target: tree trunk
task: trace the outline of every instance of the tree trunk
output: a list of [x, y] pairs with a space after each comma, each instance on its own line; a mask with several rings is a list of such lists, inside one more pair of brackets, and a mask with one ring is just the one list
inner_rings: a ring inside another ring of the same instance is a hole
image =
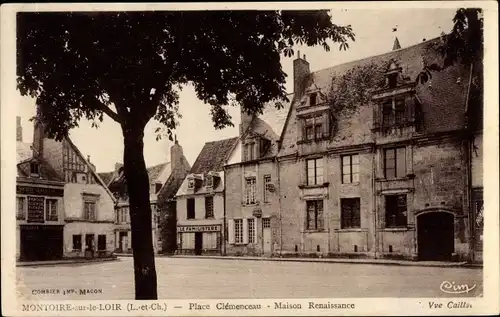
[[133, 257], [134, 263], [135, 291], [136, 300], [146, 300], [157, 299], [157, 282], [152, 235], [152, 214], [149, 197], [149, 180], [146, 168], [143, 151], [144, 147], [143, 139], [144, 135], [144, 127], [129, 127], [123, 127], [124, 143], [124, 171], [127, 183], [129, 200], [131, 225]]

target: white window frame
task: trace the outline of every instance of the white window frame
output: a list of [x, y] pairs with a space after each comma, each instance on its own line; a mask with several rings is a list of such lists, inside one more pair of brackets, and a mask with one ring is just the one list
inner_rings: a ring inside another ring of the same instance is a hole
[[244, 240], [244, 236], [243, 238], [244, 232], [243, 223], [243, 219], [234, 219], [234, 243], [237, 244], [243, 244]]
[[[324, 163], [323, 158], [312, 158], [306, 160], [306, 174], [307, 178], [306, 181], [307, 185], [321, 185], [325, 182], [324, 175]], [[313, 164], [313, 168], [311, 169], [309, 165], [310, 162], [314, 163]], [[314, 175], [310, 176], [310, 170], [314, 171]], [[321, 166], [318, 167], [318, 162], [321, 162]], [[310, 181], [311, 177], [313, 177], [314, 181]]]
[[[58, 199], [54, 198], [45, 198], [44, 204], [45, 214], [45, 221], [51, 222], [55, 222], [59, 221], [59, 206]], [[52, 207], [54, 203], [55, 207], [55, 215], [56, 219], [54, 220], [49, 219], [50, 211], [48, 207]]]
[[[91, 221], [96, 221], [97, 219], [97, 201], [93, 200], [84, 200], [83, 205], [83, 219]], [[94, 206], [93, 211], [92, 213], [88, 213], [87, 210], [87, 205]], [[92, 214], [92, 218], [91, 216]]]
[[248, 243], [250, 244], [254, 244], [257, 242], [256, 239], [256, 219], [254, 218], [249, 218], [247, 219], [248, 225]]
[[269, 202], [269, 198], [270, 192], [269, 187], [270, 183], [271, 185], [272, 179], [270, 174], [265, 174], [263, 178], [264, 182], [264, 202]]
[[252, 205], [256, 204], [257, 201], [256, 196], [256, 186], [257, 188], [256, 181], [256, 177], [252, 176], [253, 177], [246, 177], [245, 180], [245, 200], [244, 200], [246, 205]]

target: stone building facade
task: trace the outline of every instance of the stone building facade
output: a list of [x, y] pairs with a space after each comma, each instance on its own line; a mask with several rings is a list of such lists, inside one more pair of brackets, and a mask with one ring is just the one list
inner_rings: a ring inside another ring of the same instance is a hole
[[[174, 194], [190, 168], [189, 164], [184, 156], [182, 147], [176, 139], [174, 143], [170, 148], [170, 152], [169, 161], [149, 167], [147, 169], [149, 180], [150, 201], [152, 213], [152, 227], [153, 247], [154, 253], [160, 253], [164, 248], [163, 244], [168, 245], [163, 228], [169, 226], [165, 223], [169, 219], [168, 214], [168, 201], [173, 198]], [[132, 233], [130, 221], [130, 208], [125, 177], [122, 163], [116, 163], [114, 172], [98, 173], [106, 183], [116, 199], [114, 218], [115, 251], [119, 253], [132, 253]]]
[[[467, 108], [470, 97], [470, 69], [456, 65], [434, 74], [430, 82], [418, 83], [418, 76], [424, 63], [439, 62], [440, 56], [432, 49], [439, 38], [401, 49], [397, 44], [392, 52], [312, 72], [308, 61], [299, 56], [294, 62], [294, 90], [281, 131], [276, 131], [273, 139], [278, 151], [266, 157], [254, 156], [250, 161], [244, 146], [257, 134], [250, 129], [240, 131], [242, 160], [226, 166], [226, 206], [229, 231], [241, 232], [242, 238], [228, 236], [228, 254], [264, 254], [258, 235], [255, 246], [251, 244], [253, 228], [246, 220], [261, 214], [271, 218], [272, 253], [276, 255], [315, 255], [319, 256], [397, 258], [416, 260], [469, 260], [481, 257], [480, 226], [482, 204], [481, 129], [472, 135], [467, 123], [469, 115]], [[377, 69], [377, 84], [361, 93], [369, 96], [349, 107], [335, 105], [334, 93], [341, 90], [339, 81], [366, 69]], [[261, 201], [265, 186], [264, 175], [270, 175], [276, 192], [268, 206]], [[255, 206], [246, 205], [245, 181], [255, 176]], [[242, 218], [241, 227], [233, 223]], [[243, 114], [242, 126], [248, 121]], [[257, 220], [257, 232], [262, 231]]]
[[[18, 178], [17, 195], [20, 231], [19, 241], [21, 249], [26, 255], [20, 252], [20, 257], [34, 260], [67, 257], [108, 257], [114, 252], [114, 237], [113, 233], [114, 215], [114, 198], [95, 171], [95, 167], [82, 154], [68, 136], [61, 141], [57, 141], [46, 136], [43, 124], [36, 121], [34, 129], [33, 144], [29, 147], [31, 151], [27, 151], [25, 143], [18, 140], [18, 154], [22, 154], [23, 158], [18, 161]], [[22, 243], [37, 245], [36, 241], [46, 245], [52, 255], [28, 253]], [[41, 242], [44, 238], [49, 240], [45, 243]], [[27, 211], [27, 216], [22, 213]], [[39, 216], [33, 218], [35, 214]]]
[[208, 254], [215, 254], [220, 255], [224, 253], [226, 207], [225, 209], [225, 175], [223, 167], [231, 158], [236, 150], [238, 137], [206, 143], [198, 156], [189, 173], [182, 183], [176, 195], [177, 237], [177, 254], [193, 254], [197, 255]]

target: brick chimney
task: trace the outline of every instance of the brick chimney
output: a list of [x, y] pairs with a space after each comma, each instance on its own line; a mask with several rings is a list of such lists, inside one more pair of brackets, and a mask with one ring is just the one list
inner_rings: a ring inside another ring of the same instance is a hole
[[239, 131], [241, 137], [247, 130], [251, 123], [253, 119], [254, 115], [249, 114], [241, 108], [240, 113], [241, 117], [241, 121], [239, 127]]
[[170, 158], [171, 170], [173, 170], [176, 168], [180, 169], [182, 167], [183, 149], [181, 145], [179, 145], [176, 135], [175, 137], [174, 144], [171, 146], [170, 151]]
[[43, 154], [44, 140], [46, 136], [45, 131], [45, 126], [38, 117], [40, 116], [38, 106], [37, 108], [37, 116], [34, 121], [33, 144], [32, 146], [33, 150], [33, 157], [37, 157], [38, 156], [43, 157]]
[[302, 59], [300, 56], [300, 50], [298, 53], [297, 59], [294, 60], [293, 65], [294, 92], [295, 96], [301, 96], [303, 93], [305, 88], [306, 80], [310, 73], [310, 68], [309, 64], [306, 60], [304, 55]]
[[23, 141], [22, 132], [21, 118], [22, 117], [18, 116], [16, 118], [16, 141], [22, 142]]

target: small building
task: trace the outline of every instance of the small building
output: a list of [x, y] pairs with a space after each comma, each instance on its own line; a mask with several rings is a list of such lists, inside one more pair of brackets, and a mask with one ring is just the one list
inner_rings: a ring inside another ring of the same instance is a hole
[[[228, 230], [228, 239], [226, 250], [228, 255], [270, 255], [275, 251], [279, 250], [280, 211], [278, 180], [278, 166], [275, 159], [279, 148], [279, 143], [291, 105], [290, 101], [277, 101], [265, 105], [262, 115], [249, 115], [241, 111], [240, 136], [237, 147], [238, 153], [232, 157], [224, 168], [226, 180], [226, 219]], [[276, 102], [281, 102], [282, 107], [276, 108]], [[293, 97], [289, 95], [289, 100]]]
[[[161, 228], [167, 217], [167, 208], [159, 208], [162, 202], [166, 201], [173, 196], [180, 182], [185, 176], [190, 167], [183, 153], [182, 148], [175, 139], [174, 145], [170, 149], [170, 161], [152, 166], [147, 168], [150, 188], [150, 201], [152, 212], [152, 226], [153, 248], [155, 253], [161, 252], [163, 248], [162, 243]], [[115, 163], [115, 171], [106, 173], [98, 173], [105, 181], [110, 190], [116, 198], [115, 213], [115, 224], [114, 228], [115, 236], [115, 251], [121, 253], [128, 253], [132, 252], [132, 234], [130, 220], [130, 208], [126, 180], [123, 171], [123, 165], [120, 163]]]
[[224, 194], [225, 189], [224, 166], [235, 152], [239, 137], [205, 143], [193, 166], [180, 187], [176, 194], [177, 224], [177, 253], [184, 254], [223, 254], [224, 240], [224, 221], [225, 217]]
[[[31, 146], [22, 142], [22, 129], [19, 117], [18, 122], [18, 160], [17, 197], [18, 205], [18, 221], [20, 228], [19, 245], [20, 249], [19, 256], [23, 259], [51, 259], [65, 257], [106, 257], [112, 255], [114, 248], [113, 226], [114, 222], [114, 198], [95, 171], [95, 166], [90, 163], [89, 158], [85, 158], [67, 135], [60, 142], [47, 137], [44, 126], [41, 122], [35, 121], [33, 142]], [[41, 254], [45, 251], [29, 251], [40, 247], [40, 239], [47, 239], [46, 245], [51, 247], [47, 254]]]

